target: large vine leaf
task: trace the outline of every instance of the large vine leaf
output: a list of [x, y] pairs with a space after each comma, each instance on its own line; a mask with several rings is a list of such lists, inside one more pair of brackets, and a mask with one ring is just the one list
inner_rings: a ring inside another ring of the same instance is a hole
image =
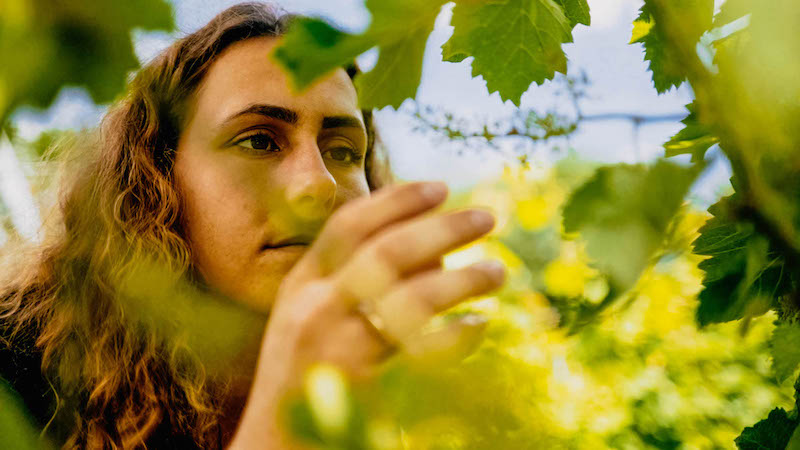
[[[646, 0], [640, 12], [639, 16], [634, 22], [634, 32], [630, 43], [644, 43], [645, 55], [645, 60], [649, 62], [649, 68], [652, 73], [652, 78], [657, 91], [662, 94], [674, 87], [680, 86], [686, 79], [686, 66], [669, 42], [662, 28], [655, 20], [651, 12], [650, 1]], [[673, 6], [682, 12], [682, 30], [692, 42], [697, 42], [700, 38], [711, 26], [714, 7], [714, 0], [675, 0]]]
[[779, 382], [783, 382], [793, 374], [800, 362], [800, 327], [796, 323], [780, 322], [775, 329], [769, 342], [773, 370]]
[[414, 98], [421, 79], [423, 58], [426, 43], [442, 5], [447, 2], [441, 0], [366, 0], [366, 6], [372, 14], [372, 20], [368, 29], [363, 34], [352, 34], [340, 31], [323, 21], [315, 19], [300, 19], [295, 22], [281, 45], [276, 48], [273, 57], [290, 72], [297, 90], [303, 90], [320, 77], [355, 60], [357, 56], [376, 46], [379, 52], [378, 62], [371, 71], [359, 76], [356, 82], [362, 107], [367, 108], [390, 106], [397, 108], [406, 98]]
[[567, 232], [579, 232], [587, 242], [587, 251], [599, 269], [608, 276], [613, 292], [620, 293], [633, 285], [663, 240], [669, 223], [678, 211], [699, 170], [695, 168], [686, 168], [661, 160], [651, 167], [622, 164], [599, 169], [593, 178], [573, 193], [564, 210], [564, 227]]
[[695, 253], [711, 257], [698, 265], [705, 273], [703, 283], [704, 288], [699, 295], [700, 304], [697, 311], [697, 322], [702, 326], [712, 323], [720, 323], [763, 314], [776, 304], [777, 300], [791, 289], [793, 276], [784, 269], [784, 262], [780, 254], [770, 247], [767, 237], [756, 231], [755, 226], [738, 212], [738, 195], [725, 198], [708, 209], [713, 216], [699, 231], [700, 235], [693, 244]]
[[[465, 0], [456, 3], [452, 15], [453, 35], [442, 47], [443, 60], [451, 62], [459, 62], [470, 56], [474, 57], [472, 64], [472, 76], [483, 76], [490, 93], [498, 92], [503, 100], [510, 100], [519, 106], [521, 97], [533, 82], [539, 84], [554, 77], [556, 72], [567, 73], [567, 58], [561, 48], [562, 44], [572, 42], [570, 21], [561, 6], [553, 0], [503, 0], [473, 1]], [[584, 3], [570, 0], [563, 3], [577, 10], [576, 4]], [[581, 14], [573, 13], [572, 20], [582, 20]]]
[[98, 0], [52, 1], [6, 0], [0, 10], [0, 111], [0, 124], [4, 121], [16, 107], [26, 104], [41, 108], [49, 106], [63, 85], [85, 86], [96, 103], [110, 102], [124, 87], [128, 73], [138, 66], [131, 39], [131, 31], [136, 28], [171, 31], [174, 27], [170, 4], [164, 0], [143, 0], [136, 2], [116, 2], [112, 4]]
[[735, 439], [735, 443], [740, 450], [755, 450], [778, 449], [785, 449], [798, 423], [798, 419], [791, 417], [783, 408], [777, 408], [769, 413], [767, 418], [750, 427], [745, 428], [740, 436]]
[[665, 156], [670, 157], [683, 154], [690, 154], [692, 163], [703, 161], [706, 151], [712, 146], [716, 144], [719, 140], [716, 136], [712, 134], [708, 127], [700, 123], [697, 116], [695, 103], [692, 103], [686, 106], [689, 112], [688, 116], [681, 121], [686, 126], [663, 145], [666, 151]]

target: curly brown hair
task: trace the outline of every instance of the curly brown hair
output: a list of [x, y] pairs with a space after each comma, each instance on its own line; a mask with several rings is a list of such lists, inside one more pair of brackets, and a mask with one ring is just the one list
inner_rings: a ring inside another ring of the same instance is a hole
[[[172, 178], [173, 155], [191, 97], [216, 58], [230, 45], [248, 38], [283, 35], [293, 19], [262, 3], [243, 3], [224, 10], [201, 29], [178, 40], [141, 69], [130, 82], [125, 97], [112, 106], [91, 138], [71, 146], [79, 147], [80, 157], [66, 157], [69, 168], [60, 203], [60, 225], [13, 275], [0, 294], [0, 338], [9, 346], [28, 339], [41, 360], [41, 372], [50, 387], [54, 403], [46, 428], [47, 434], [67, 448], [136, 448], [155, 443], [154, 436], [183, 436], [185, 440], [159, 440], [174, 446], [193, 445], [204, 449], [220, 445], [219, 423], [222, 403], [228, 388], [225, 379], [208, 371], [209, 355], [201, 355], [181, 328], [187, 322], [168, 316], [174, 312], [192, 310], [185, 305], [198, 298], [196, 289], [188, 296], [184, 280], [192, 278], [192, 255], [181, 228], [181, 197]], [[369, 111], [363, 111], [369, 137], [366, 170], [371, 190], [388, 183], [390, 176], [386, 155], [376, 138]], [[132, 276], [144, 273], [149, 277], [146, 288], [131, 286]], [[354, 65], [346, 69], [352, 78], [357, 72]], [[143, 273], [143, 267], [159, 267]]]

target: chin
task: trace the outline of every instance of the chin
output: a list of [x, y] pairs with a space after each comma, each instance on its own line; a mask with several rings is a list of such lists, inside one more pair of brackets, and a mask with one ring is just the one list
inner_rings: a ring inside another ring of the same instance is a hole
[[225, 271], [217, 271], [216, 273], [223, 276], [211, 277], [204, 277], [214, 290], [227, 297], [234, 302], [260, 313], [268, 313], [273, 305], [282, 281], [307, 250], [307, 245], [291, 245], [282, 247], [265, 249], [259, 254], [257, 259], [234, 267], [228, 266]]
[[247, 268], [250, 272], [250, 280], [237, 283], [236, 292], [231, 296], [234, 300], [262, 313], [267, 313], [271, 310], [282, 282], [300, 258], [305, 250], [303, 247], [302, 251], [295, 249], [291, 253], [281, 250], [278, 255], [274, 254], [265, 256], [257, 263]]

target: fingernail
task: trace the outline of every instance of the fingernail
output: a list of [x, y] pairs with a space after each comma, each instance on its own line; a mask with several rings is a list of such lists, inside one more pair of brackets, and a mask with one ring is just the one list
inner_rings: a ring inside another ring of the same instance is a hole
[[438, 202], [442, 200], [446, 197], [447, 193], [447, 187], [445, 183], [439, 182], [428, 182], [423, 185], [421, 189], [421, 193], [424, 198], [432, 202]]
[[494, 283], [499, 284], [503, 282], [505, 278], [505, 268], [503, 264], [497, 261], [492, 260], [490, 261], [486, 261], [475, 264], [476, 269], [477, 268], [489, 276]]
[[478, 210], [474, 210], [471, 214], [470, 220], [475, 227], [482, 230], [487, 230], [491, 229], [494, 225], [494, 217], [487, 212]]
[[458, 319], [464, 325], [472, 327], [477, 327], [485, 325], [488, 321], [488, 318], [484, 315], [472, 313], [468, 313]]

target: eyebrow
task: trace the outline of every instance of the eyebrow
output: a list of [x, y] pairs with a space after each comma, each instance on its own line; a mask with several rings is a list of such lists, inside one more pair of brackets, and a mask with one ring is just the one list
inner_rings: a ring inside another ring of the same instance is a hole
[[323, 129], [340, 128], [353, 128], [364, 129], [364, 126], [360, 120], [353, 116], [345, 115], [340, 116], [335, 116], [327, 117], [323, 118], [322, 127]]
[[[295, 111], [282, 107], [264, 104], [254, 104], [232, 115], [223, 121], [223, 126], [244, 115], [255, 114], [281, 121], [291, 125], [296, 125], [299, 120], [299, 116]], [[340, 115], [336, 116], [323, 117], [322, 126], [323, 129], [341, 128], [353, 128], [364, 129], [365, 127], [360, 119], [354, 116], [346, 115]]]
[[294, 125], [298, 122], [298, 114], [291, 110], [281, 107], [270, 105], [258, 104], [248, 106], [248, 107], [230, 116], [223, 121], [223, 126], [242, 116], [253, 114], [271, 118]]

